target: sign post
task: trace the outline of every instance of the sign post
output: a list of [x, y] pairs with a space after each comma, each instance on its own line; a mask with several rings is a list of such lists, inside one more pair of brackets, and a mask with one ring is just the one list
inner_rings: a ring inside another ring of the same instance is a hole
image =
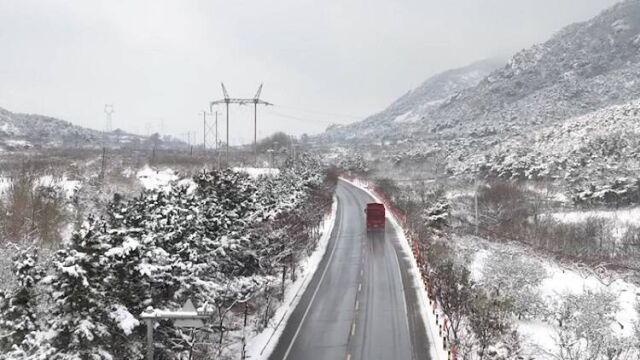
[[179, 311], [173, 311], [155, 310], [149, 306], [140, 316], [144, 321], [147, 327], [147, 360], [153, 360], [154, 356], [154, 346], [153, 337], [154, 325], [157, 320], [174, 319], [174, 326], [188, 328], [200, 328], [204, 327], [203, 319], [208, 319], [213, 316], [214, 312], [206, 307], [198, 311], [190, 300], [187, 300], [183, 306]]

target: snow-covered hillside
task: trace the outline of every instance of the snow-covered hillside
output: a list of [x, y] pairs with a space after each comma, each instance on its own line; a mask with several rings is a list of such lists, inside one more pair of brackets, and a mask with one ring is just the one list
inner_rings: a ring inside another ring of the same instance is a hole
[[483, 151], [469, 151], [470, 146], [451, 149], [452, 157], [463, 160], [450, 163], [452, 172], [459, 173], [480, 171], [486, 175], [505, 179], [560, 180], [570, 189], [574, 190], [574, 195], [584, 199], [611, 196], [606, 190], [616, 191], [615, 199], [619, 204], [639, 200], [635, 194], [639, 191], [636, 176], [637, 172], [640, 167], [640, 100], [635, 100], [626, 104], [612, 106], [581, 116], [570, 119], [561, 124], [543, 127], [505, 140]]
[[[105, 134], [101, 131], [86, 128], [75, 125], [67, 121], [42, 115], [14, 113], [0, 107], [0, 151], [19, 151], [34, 147], [62, 147], [77, 148], [102, 146], [104, 140], [112, 147], [138, 143], [149, 143], [153, 140], [146, 137], [128, 133], [118, 129]], [[182, 142], [164, 137], [156, 140], [161, 145], [168, 147], [185, 146]]]
[[[530, 127], [552, 123], [583, 114], [611, 105], [624, 103], [640, 97], [639, 77], [640, 71], [640, 1], [626, 0], [591, 20], [566, 27], [548, 41], [517, 53], [505, 66], [489, 74], [485, 71], [498, 67], [493, 62], [481, 64], [478, 69], [472, 67], [444, 74], [429, 80], [419, 88], [399, 99], [386, 110], [359, 123], [329, 131], [322, 138], [330, 140], [366, 140], [376, 143], [382, 138], [408, 140], [418, 144], [427, 139], [445, 139], [465, 137], [482, 137], [521, 133]], [[410, 111], [411, 121], [405, 121], [402, 126], [393, 126], [393, 119]], [[443, 86], [442, 78], [453, 76], [462, 86]], [[433, 100], [447, 100], [439, 104]]]
[[499, 59], [487, 59], [462, 68], [450, 70], [436, 75], [424, 81], [421, 85], [402, 96], [381, 112], [371, 116], [360, 122], [346, 126], [334, 126], [320, 137], [329, 141], [337, 141], [377, 137], [386, 131], [391, 130], [400, 123], [408, 123], [415, 124], [424, 120], [424, 115], [446, 101], [446, 99], [462, 90], [476, 85], [492, 71], [504, 64]]
[[637, 156], [639, 150], [635, 135], [639, 131], [637, 114], [640, 108], [640, 36], [640, 1], [626, 0], [588, 21], [568, 26], [546, 42], [517, 53], [505, 66], [487, 75], [475, 86], [457, 91], [452, 95], [442, 90], [442, 97], [430, 96], [421, 99], [415, 98], [410, 111], [405, 106], [413, 92], [400, 99], [389, 108], [385, 120], [373, 121], [383, 115], [378, 114], [362, 122], [326, 132], [321, 139], [337, 142], [349, 141], [378, 147], [367, 160], [382, 160], [399, 170], [421, 171], [422, 164], [430, 160], [446, 169], [449, 175], [469, 174], [481, 170], [486, 175], [510, 178], [560, 181], [574, 189], [576, 196], [585, 191], [594, 193], [627, 186], [638, 167]]

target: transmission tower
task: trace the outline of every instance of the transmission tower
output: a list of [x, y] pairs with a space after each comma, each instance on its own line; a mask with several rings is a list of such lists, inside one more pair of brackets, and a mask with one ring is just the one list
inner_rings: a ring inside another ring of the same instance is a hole
[[[207, 148], [207, 144], [212, 144], [214, 145], [209, 145], [210, 149], [215, 149], [217, 152], [219, 143], [218, 138], [218, 111], [208, 112], [204, 111], [201, 113], [203, 116], [203, 146], [206, 153]], [[210, 118], [211, 115], [214, 115], [213, 119]]]
[[257, 105], [263, 105], [267, 106], [274, 105], [260, 99], [263, 84], [260, 85], [256, 94], [253, 98], [230, 98], [224, 83], [221, 83], [224, 98], [223, 99], [210, 102], [210, 110], [212, 111], [214, 105], [221, 104], [225, 104], [226, 108], [226, 160], [228, 165], [229, 159], [229, 104], [237, 104], [241, 105], [254, 104], [254, 155], [257, 162]]
[[104, 111], [106, 115], [106, 120], [105, 131], [110, 133], [113, 129], [112, 128], [112, 114], [115, 112], [113, 104], [105, 104], [104, 109]]

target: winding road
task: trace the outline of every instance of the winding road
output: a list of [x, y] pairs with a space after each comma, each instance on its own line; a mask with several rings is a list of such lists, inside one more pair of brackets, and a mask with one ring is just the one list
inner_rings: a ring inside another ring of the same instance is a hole
[[365, 204], [374, 200], [365, 192], [344, 181], [340, 181], [336, 191], [338, 202], [336, 221], [326, 252], [316, 272], [290, 317], [269, 360], [334, 360], [338, 359], [357, 360], [408, 360], [429, 359], [430, 344], [419, 311], [418, 294], [410, 277], [410, 260], [402, 256], [400, 240], [387, 218], [385, 233], [367, 234], [364, 218]]

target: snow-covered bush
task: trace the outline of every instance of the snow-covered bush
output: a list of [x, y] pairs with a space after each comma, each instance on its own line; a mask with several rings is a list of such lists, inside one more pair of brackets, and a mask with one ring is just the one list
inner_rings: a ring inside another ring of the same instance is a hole
[[440, 198], [434, 202], [426, 209], [422, 212], [422, 218], [424, 222], [424, 225], [435, 231], [441, 231], [449, 226], [450, 218], [449, 220], [451, 208], [449, 201], [445, 198]]
[[470, 313], [470, 307], [473, 302], [473, 282], [470, 278], [470, 272], [463, 265], [457, 264], [452, 259], [447, 259], [437, 263], [431, 267], [430, 276], [432, 282], [433, 294], [449, 320], [454, 342], [459, 339], [462, 321]]
[[516, 184], [508, 182], [494, 182], [479, 188], [477, 197], [479, 213], [480, 213], [479, 224], [482, 229], [503, 237], [512, 238], [522, 234], [527, 225], [528, 219], [531, 214], [531, 209], [527, 204], [527, 193], [520, 187]]
[[20, 242], [34, 240], [46, 246], [56, 246], [62, 239], [62, 234], [65, 221], [69, 216], [64, 188], [55, 183], [47, 183], [34, 173], [22, 171], [11, 181], [5, 192], [0, 193], [0, 237], [5, 241]]
[[517, 254], [499, 253], [492, 253], [485, 261], [484, 267], [482, 271], [482, 279], [480, 283], [485, 287], [490, 289], [494, 289], [496, 293], [507, 296], [512, 299], [512, 309], [517, 316], [521, 318], [526, 317], [535, 317], [542, 312], [545, 306], [540, 294], [538, 288], [542, 281], [547, 275], [545, 270], [540, 266], [539, 262], [525, 258]]
[[473, 335], [475, 345], [467, 346], [477, 354], [477, 359], [482, 360], [495, 351], [488, 351], [489, 347], [498, 344], [505, 336], [511, 332], [512, 326], [512, 299], [507, 296], [497, 295], [493, 295], [481, 289], [476, 289], [473, 299], [470, 302], [467, 320], [470, 331]]
[[563, 297], [553, 311], [554, 317], [557, 324], [555, 337], [557, 348], [557, 353], [552, 355], [559, 359], [619, 359], [624, 357], [631, 349], [628, 339], [619, 338], [611, 329], [611, 325], [615, 320], [615, 313], [619, 311], [619, 306], [615, 295], [605, 291], [594, 292], [589, 291], [579, 294], [568, 294]]

